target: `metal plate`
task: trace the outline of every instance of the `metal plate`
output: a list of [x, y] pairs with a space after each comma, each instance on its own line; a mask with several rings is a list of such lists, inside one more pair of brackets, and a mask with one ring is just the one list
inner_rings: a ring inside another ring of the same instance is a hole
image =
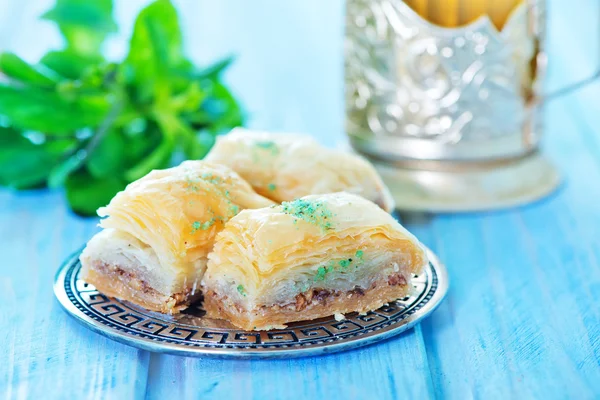
[[428, 252], [431, 262], [422, 275], [414, 277], [411, 283], [415, 289], [413, 295], [389, 304], [365, 315], [354, 313], [346, 314], [346, 320], [337, 321], [332, 317], [289, 324], [288, 329], [256, 332], [248, 332], [233, 327], [225, 321], [208, 319], [202, 316], [203, 312], [200, 307], [192, 306], [184, 313], [174, 316], [151, 312], [127, 302], [107, 297], [79, 278], [81, 266], [78, 252], [68, 259], [56, 274], [54, 285], [55, 295], [66, 311], [78, 321], [90, 329], [117, 341], [145, 350], [187, 356], [211, 356], [225, 358], [287, 358], [331, 353], [367, 345], [396, 335], [410, 328], [433, 311], [442, 300], [448, 289], [447, 272], [436, 256]]

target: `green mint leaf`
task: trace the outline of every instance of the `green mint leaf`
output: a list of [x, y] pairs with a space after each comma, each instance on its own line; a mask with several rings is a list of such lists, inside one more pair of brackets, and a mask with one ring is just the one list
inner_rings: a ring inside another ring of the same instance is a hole
[[117, 178], [113, 178], [97, 179], [93, 177], [85, 170], [81, 170], [67, 177], [65, 185], [66, 193], [68, 202], [71, 208], [75, 213], [88, 216], [95, 215], [97, 209], [108, 204], [114, 195], [125, 188], [126, 183]]
[[214, 80], [219, 79], [222, 72], [230, 66], [235, 59], [235, 56], [229, 56], [205, 68], [200, 70], [195, 74], [197, 79], [209, 79]]
[[157, 111], [155, 114], [158, 123], [162, 132], [166, 135], [172, 138], [172, 140], [177, 142], [182, 145], [185, 156], [190, 159], [199, 159], [205, 156], [211, 146], [206, 146], [206, 142], [199, 141], [199, 137], [193, 129], [174, 114], [161, 111]]
[[[123, 109], [121, 102], [115, 102], [111, 107], [110, 111], [102, 122], [95, 131], [89, 140], [86, 140], [82, 146], [75, 152], [51, 171], [48, 181], [49, 187], [57, 187], [63, 185], [67, 178], [74, 172], [78, 170], [97, 149], [98, 145], [105, 139], [109, 131]], [[118, 157], [121, 158], [123, 154], [119, 154]]]
[[133, 127], [129, 125], [122, 126], [124, 137], [126, 143], [125, 145], [127, 150], [125, 154], [126, 158], [125, 166], [127, 170], [140, 162], [139, 161], [149, 155], [154, 149], [160, 145], [163, 136], [156, 124], [150, 121], [143, 119], [138, 124], [144, 127], [144, 131], [137, 133], [132, 133], [137, 131], [133, 129], [139, 129], [134, 122]]
[[55, 22], [58, 26], [66, 41], [67, 47], [76, 53], [85, 54], [99, 54], [102, 45], [107, 35], [116, 31], [117, 27], [115, 22], [112, 17], [113, 0], [57, 0], [55, 6], [50, 10], [41, 16], [43, 18]]
[[70, 174], [79, 169], [83, 164], [86, 158], [87, 154], [85, 150], [81, 149], [73, 154], [62, 161], [53, 168], [52, 168], [48, 177], [48, 186], [51, 188], [57, 188], [62, 186], [65, 182]]
[[0, 115], [6, 117], [12, 126], [24, 130], [37, 131], [55, 135], [71, 135], [76, 130], [87, 127], [97, 126], [103, 119], [109, 109], [109, 103], [107, 98], [102, 96], [91, 96], [81, 97], [74, 101], [67, 101], [56, 93], [25, 87], [18, 88], [0, 85]]
[[127, 149], [125, 139], [119, 131], [113, 130], [107, 133], [100, 141], [95, 149], [89, 156], [86, 164], [89, 171], [94, 178], [105, 178], [113, 176], [122, 176], [125, 166]]
[[210, 132], [203, 131], [191, 137], [186, 136], [183, 149], [185, 156], [189, 159], [198, 160], [204, 158], [209, 151], [215, 143], [215, 137]]
[[219, 133], [230, 129], [237, 126], [243, 125], [244, 118], [240, 107], [237, 101], [228, 89], [222, 84], [216, 81], [210, 81], [202, 87], [208, 93], [207, 100], [202, 103], [199, 111], [207, 114], [211, 116], [212, 122], [209, 128], [212, 132]]
[[169, 163], [172, 154], [175, 148], [175, 144], [172, 138], [165, 135], [163, 135], [162, 141], [154, 150], [135, 165], [125, 171], [124, 176], [127, 181], [131, 182], [139, 179], [155, 169], [165, 168]]
[[0, 56], [0, 71], [9, 77], [23, 83], [38, 86], [47, 86], [52, 87], [56, 82], [55, 80], [45, 74], [37, 68], [31, 65], [13, 53], [2, 53]]
[[50, 172], [50, 168], [62, 158], [64, 154], [72, 150], [76, 142], [72, 139], [65, 139], [49, 141], [39, 144], [35, 144], [25, 137], [19, 132], [13, 129], [0, 127], [0, 184], [20, 189], [35, 187], [45, 182]]
[[199, 83], [193, 81], [187, 83], [187, 88], [177, 95], [172, 97], [169, 101], [170, 110], [178, 112], [191, 112], [196, 111], [205, 99], [208, 94], [202, 90]]
[[130, 49], [125, 62], [135, 83], [140, 86], [153, 86], [152, 91], [168, 91], [168, 79], [176, 70], [189, 67], [189, 63], [184, 59], [182, 47], [182, 38], [177, 13], [170, 1], [166, 0], [156, 0], [141, 11], [136, 20], [132, 36], [130, 40]]
[[77, 79], [81, 78], [85, 71], [91, 67], [103, 63], [104, 59], [98, 55], [82, 55], [70, 50], [62, 50], [60, 51], [51, 51], [44, 55], [40, 61], [41, 64], [54, 71], [63, 77], [69, 79]]

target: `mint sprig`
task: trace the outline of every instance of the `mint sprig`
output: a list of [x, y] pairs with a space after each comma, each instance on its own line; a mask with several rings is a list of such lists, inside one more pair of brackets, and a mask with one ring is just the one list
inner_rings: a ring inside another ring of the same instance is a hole
[[128, 183], [143, 176], [153, 169], [168, 167], [175, 160], [183, 158], [200, 159], [206, 154], [214, 142], [215, 135], [242, 124], [243, 118], [238, 102], [221, 80], [221, 74], [233, 60], [228, 58], [205, 68], [196, 67], [185, 55], [177, 11], [169, 0], [156, 0], [141, 11], [136, 19], [127, 55], [120, 62], [110, 63], [102, 56], [102, 46], [107, 37], [118, 29], [112, 15], [113, 7], [112, 0], [57, 0], [55, 6], [41, 17], [56, 23], [64, 39], [64, 48], [51, 50], [36, 64], [31, 64], [12, 53], [0, 53], [0, 184], [20, 189], [25, 189], [47, 186], [64, 188], [70, 207], [79, 214], [92, 215]]

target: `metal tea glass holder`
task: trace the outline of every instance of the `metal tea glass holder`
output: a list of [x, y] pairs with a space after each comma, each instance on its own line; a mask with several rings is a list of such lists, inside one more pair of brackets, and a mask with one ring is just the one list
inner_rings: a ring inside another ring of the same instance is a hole
[[541, 88], [548, 60], [544, 52], [546, 0], [523, 1], [514, 8], [503, 28], [499, 31], [486, 15], [467, 25], [454, 28], [437, 26], [424, 19], [401, 0], [351, 0], [347, 3], [345, 53], [346, 127], [352, 147], [373, 162], [390, 188], [400, 210], [441, 212], [492, 209], [529, 203], [550, 193], [561, 183], [558, 172], [539, 150], [544, 102], [579, 88], [598, 77], [600, 70], [591, 77], [549, 94], [543, 94]]

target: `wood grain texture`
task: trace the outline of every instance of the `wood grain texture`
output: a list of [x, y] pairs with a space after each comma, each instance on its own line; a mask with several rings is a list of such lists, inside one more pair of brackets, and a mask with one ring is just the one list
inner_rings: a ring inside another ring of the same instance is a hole
[[82, 245], [83, 238], [91, 236], [96, 230], [96, 221], [82, 219], [71, 215], [65, 210], [61, 194], [36, 191], [16, 194], [3, 191], [0, 197], [0, 236], [2, 240], [2, 271], [0, 275], [2, 290], [0, 297], [2, 323], [10, 329], [4, 329], [0, 354], [0, 393], [5, 393], [7, 398], [47, 398], [52, 393], [58, 398], [75, 398], [85, 393], [90, 398], [105, 398], [110, 395], [131, 397], [136, 393], [143, 393], [146, 385], [148, 354], [110, 341], [93, 334], [72, 321], [60, 308], [53, 295], [52, 284], [54, 273], [63, 260]]
[[[0, 189], [0, 326], [0, 398], [91, 399], [167, 398], [380, 398], [506, 399], [510, 398], [591, 399], [600, 397], [600, 132], [600, 83], [547, 105], [545, 152], [557, 163], [566, 178], [563, 187], [553, 196], [531, 205], [499, 212], [433, 216], [403, 215], [403, 223], [440, 256], [450, 270], [451, 284], [448, 298], [428, 320], [395, 339], [354, 351], [329, 356], [279, 361], [234, 361], [185, 358], [152, 354], [124, 346], [87, 331], [64, 314], [52, 295], [52, 279], [60, 263], [94, 234], [97, 221], [82, 219], [67, 212], [61, 192], [43, 191], [14, 192]], [[285, 7], [265, 0], [246, 2], [232, 0], [219, 2], [179, 0], [191, 54], [204, 63], [232, 52], [240, 55], [228, 78], [249, 108], [251, 127], [307, 131], [331, 146], [342, 140], [341, 58], [342, 2], [292, 1]], [[592, 70], [593, 58], [585, 42], [565, 39], [577, 28], [576, 35], [595, 36], [594, 31], [585, 30], [599, 6], [592, 0], [579, 0], [578, 7], [552, 0], [550, 88]], [[29, 1], [5, 0], [0, 3], [0, 47], [20, 51], [34, 60], [45, 48], [59, 44], [50, 25], [33, 20], [52, 0]], [[117, 16], [127, 37], [132, 17], [146, 0], [118, 2]], [[124, 48], [124, 42], [116, 37], [106, 50], [116, 57]]]
[[[274, 361], [240, 361], [197, 359], [183, 359], [171, 356], [153, 358], [150, 369], [149, 396], [157, 399], [169, 394], [177, 394], [186, 399], [201, 394], [203, 398], [224, 398], [228, 396], [271, 399], [288, 398], [370, 398], [430, 398], [433, 394], [426, 354], [421, 336], [418, 329], [403, 335], [398, 339], [350, 352], [319, 357]], [[172, 379], [152, 379], [169, 375]]]

